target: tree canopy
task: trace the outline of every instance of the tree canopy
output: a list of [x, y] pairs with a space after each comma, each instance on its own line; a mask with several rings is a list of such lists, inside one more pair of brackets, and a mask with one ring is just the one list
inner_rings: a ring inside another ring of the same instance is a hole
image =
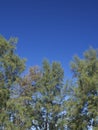
[[[96, 128], [94, 129], [98, 129], [98, 51], [97, 51], [92, 48], [91, 48], [84, 53], [84, 57], [85, 58], [81, 59], [78, 57], [76, 55], [71, 63], [71, 67], [73, 74], [76, 79], [76, 84], [73, 89], [74, 89], [73, 98], [69, 100], [68, 105], [69, 110], [68, 114], [70, 118], [69, 119], [69, 125], [72, 130], [80, 130], [89, 129], [86, 127], [93, 126]], [[71, 107], [72, 106], [74, 107]]]
[[98, 50], [91, 48], [84, 52], [84, 57], [80, 58], [75, 55], [71, 63], [71, 70], [74, 78], [67, 80], [66, 78], [66, 82], [64, 82], [65, 78], [64, 77], [64, 70], [62, 67], [61, 63], [56, 61], [50, 62], [47, 60], [43, 60], [42, 67], [36, 65], [29, 68], [29, 72], [22, 76], [21, 75], [25, 68], [25, 60], [19, 57], [16, 52], [17, 38], [11, 38], [7, 41], [4, 37], [0, 36], [0, 130], [40, 130], [89, 130], [92, 126], [93, 130], [98, 130]]

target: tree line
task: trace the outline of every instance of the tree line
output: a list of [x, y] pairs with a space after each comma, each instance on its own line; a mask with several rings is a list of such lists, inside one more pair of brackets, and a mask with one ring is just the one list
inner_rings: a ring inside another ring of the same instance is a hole
[[98, 130], [98, 50], [91, 48], [84, 52], [83, 58], [79, 58], [78, 56], [74, 56], [71, 62], [71, 71], [73, 75], [73, 79], [67, 80], [64, 84], [64, 70], [62, 67], [61, 63], [55, 61], [51, 63], [47, 60], [43, 60], [42, 67], [36, 66], [30, 67], [28, 73], [21, 77], [21, 75], [25, 69], [25, 64], [26, 60], [19, 57], [16, 52], [17, 40], [16, 38], [11, 38], [8, 40], [1, 36], [0, 37], [0, 130], [89, 130], [92, 126], [93, 130]]

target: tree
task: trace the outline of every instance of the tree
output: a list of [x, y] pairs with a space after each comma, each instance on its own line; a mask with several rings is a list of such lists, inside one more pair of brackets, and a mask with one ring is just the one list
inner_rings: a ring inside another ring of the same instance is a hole
[[74, 78], [75, 76], [76, 86], [72, 89], [74, 90], [73, 95], [73, 96], [68, 103], [68, 125], [71, 129], [72, 130], [81, 130], [88, 129], [88, 127], [93, 126], [93, 128], [98, 129], [98, 94], [98, 51], [93, 49], [94, 48], [91, 48], [85, 52], [84, 55], [84, 59], [80, 59], [79, 57], [75, 56], [73, 62], [72, 60], [71, 66], [73, 74]]
[[64, 72], [62, 67], [60, 63], [56, 62], [52, 62], [51, 64], [46, 60], [43, 61], [42, 69], [37, 66], [31, 67], [28, 74], [26, 74], [22, 79], [21, 74], [25, 68], [25, 60], [20, 58], [16, 53], [16, 47], [17, 39], [13, 38], [6, 40], [4, 37], [0, 36], [0, 130], [28, 130], [32, 128], [30, 127], [34, 127], [38, 130], [40, 129], [47, 130], [59, 130], [64, 129], [64, 125], [71, 130], [86, 130], [93, 126], [93, 130], [98, 130], [98, 110], [97, 112], [98, 106], [98, 51], [91, 48], [84, 53], [84, 57], [85, 58], [81, 59], [76, 55], [71, 63], [71, 68], [73, 73], [73, 77], [74, 77], [73, 81], [67, 80], [65, 85], [63, 84]]
[[59, 62], [54, 62], [50, 65], [48, 61], [46, 60], [44, 60], [43, 64], [42, 69], [37, 68], [39, 67], [34, 67], [30, 69], [30, 71], [28, 75], [23, 78], [26, 80], [23, 80], [23, 86], [24, 90], [23, 95], [27, 95], [29, 97], [33, 96], [32, 97], [32, 101], [30, 101], [31, 107], [29, 105], [29, 110], [31, 117], [32, 124], [37, 130], [38, 128], [46, 130], [51, 129], [58, 129], [60, 121], [59, 123], [59, 119], [60, 117], [59, 115], [62, 110], [61, 109], [61, 89], [63, 86], [63, 80], [64, 72]]
[[19, 78], [21, 73], [22, 73], [25, 68], [25, 64], [24, 66], [25, 60], [23, 59], [19, 59], [21, 58], [17, 55], [16, 54], [16, 42], [17, 42], [16, 38], [12, 38], [8, 40], [7, 41], [4, 37], [0, 36], [0, 126], [3, 127], [4, 127], [9, 120], [9, 117], [7, 109], [7, 103], [9, 99], [10, 101], [10, 88], [17, 82]]
[[[49, 129], [56, 129], [54, 130], [56, 130], [59, 124], [58, 123], [59, 115], [61, 111], [61, 101], [60, 103], [61, 96], [60, 98], [61, 94], [61, 90], [63, 86], [64, 71], [63, 70], [60, 64], [61, 63], [53, 62], [51, 66], [46, 59], [43, 63], [43, 71], [42, 75], [43, 75], [39, 83], [39, 88], [42, 98], [42, 99], [39, 103], [40, 112], [41, 112], [41, 108], [43, 107], [45, 112], [44, 111], [45, 116], [42, 121], [43, 121], [45, 126], [45, 130], [47, 130], [48, 129], [47, 127], [49, 127]], [[48, 124], [49, 126], [47, 126]]]

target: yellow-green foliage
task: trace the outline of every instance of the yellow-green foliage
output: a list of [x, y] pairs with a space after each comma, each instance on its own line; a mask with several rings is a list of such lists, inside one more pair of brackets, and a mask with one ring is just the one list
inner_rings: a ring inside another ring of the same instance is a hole
[[[37, 66], [31, 67], [28, 74], [26, 74], [23, 78], [19, 75], [24, 71], [25, 67], [25, 60], [20, 58], [16, 53], [16, 48], [17, 38], [12, 38], [7, 41], [4, 37], [0, 36], [0, 126], [4, 127], [4, 130], [25, 130], [30, 129], [33, 124], [36, 128], [36, 130], [39, 128], [45, 130], [49, 129], [50, 130], [63, 130], [65, 125], [71, 129], [69, 130], [87, 130], [87, 126], [90, 122], [92, 118], [94, 121], [92, 125], [94, 130], [98, 130], [98, 51], [91, 48], [84, 53], [84, 58], [81, 59], [76, 55], [71, 63], [71, 71], [72, 69], [74, 79], [72, 79], [73, 83], [70, 80], [70, 85], [67, 81], [65, 85], [63, 81], [64, 77], [64, 72], [60, 63], [56, 62], [52, 62], [51, 64], [45, 59], [41, 68]], [[65, 109], [67, 114], [61, 114]], [[66, 94], [67, 94], [66, 99], [68, 95], [68, 100], [64, 100]], [[18, 93], [17, 97], [15, 97], [14, 93]], [[13, 116], [13, 120], [10, 120], [11, 116]], [[36, 121], [35, 125], [32, 121]], [[17, 86], [15, 89], [15, 85]], [[13, 91], [11, 90], [13, 87]], [[43, 127], [44, 124], [44, 129]], [[19, 84], [19, 88], [18, 87]]]
[[[25, 60], [23, 59], [19, 59], [21, 58], [17, 55], [16, 54], [15, 50], [16, 46], [16, 39], [14, 38], [9, 39], [11, 40], [6, 40], [4, 37], [0, 36], [0, 126], [5, 126], [3, 127], [7, 126], [7, 124], [11, 123], [9, 122], [9, 118], [7, 104], [9, 102], [10, 98], [10, 89], [12, 86], [13, 85], [18, 81], [20, 75], [23, 71], [25, 68], [25, 64], [24, 66]], [[7, 128], [9, 129], [8, 126]], [[14, 103], [15, 105], [15, 102]]]
[[[98, 52], [92, 48], [89, 49], [89, 50], [84, 53], [84, 59], [80, 59], [79, 57], [75, 56], [73, 62], [71, 64], [72, 71], [74, 76], [75, 76], [76, 80], [76, 87], [74, 87], [73, 99], [71, 99], [68, 103], [68, 115], [70, 118], [70, 122], [68, 124], [71, 128], [73, 130], [75, 126], [78, 130], [84, 129], [89, 124], [91, 119], [94, 119], [94, 123], [91, 125], [95, 125], [93, 126], [98, 127], [96, 123], [96, 118], [98, 118]], [[73, 124], [75, 125], [70, 125]], [[86, 112], [85, 110], [86, 108]]]

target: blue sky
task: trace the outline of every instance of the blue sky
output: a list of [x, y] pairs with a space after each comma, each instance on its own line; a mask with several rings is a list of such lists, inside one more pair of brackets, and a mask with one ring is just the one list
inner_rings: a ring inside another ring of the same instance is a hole
[[18, 37], [19, 40], [17, 48], [17, 51], [20, 56], [28, 59], [26, 63], [27, 67], [35, 65], [41, 65], [42, 62], [44, 58], [48, 58], [50, 61], [60, 61], [65, 71], [65, 75], [70, 78], [71, 74], [69, 64], [74, 54], [78, 54], [81, 58], [83, 52], [91, 46], [95, 47], [93, 48], [98, 48], [98, 0], [0, 0], [0, 34], [7, 38], [7, 39], [12, 36]]

